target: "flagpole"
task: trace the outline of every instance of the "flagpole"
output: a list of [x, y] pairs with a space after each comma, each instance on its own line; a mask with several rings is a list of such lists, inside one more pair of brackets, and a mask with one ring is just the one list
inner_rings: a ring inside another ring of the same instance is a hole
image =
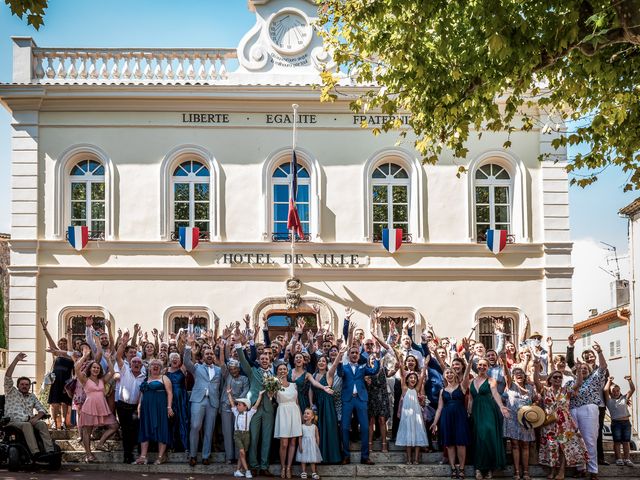
[[[293, 112], [293, 120], [292, 155], [294, 154], [296, 146], [296, 137], [297, 117], [297, 113], [299, 106], [298, 104], [292, 104]], [[295, 242], [295, 234], [294, 229], [290, 229], [291, 242], [290, 245], [291, 254], [290, 273], [290, 277], [294, 278], [294, 264], [295, 258], [294, 254]], [[291, 176], [298, 172], [290, 172]], [[297, 192], [291, 192], [292, 196]]]

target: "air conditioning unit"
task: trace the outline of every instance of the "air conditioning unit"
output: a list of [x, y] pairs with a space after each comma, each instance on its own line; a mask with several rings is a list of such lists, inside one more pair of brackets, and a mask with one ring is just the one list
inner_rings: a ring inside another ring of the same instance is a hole
[[628, 280], [623, 280], [619, 279], [614, 281], [610, 283], [611, 291], [611, 300], [613, 308], [618, 308], [622, 306], [628, 305], [630, 302], [630, 284]]

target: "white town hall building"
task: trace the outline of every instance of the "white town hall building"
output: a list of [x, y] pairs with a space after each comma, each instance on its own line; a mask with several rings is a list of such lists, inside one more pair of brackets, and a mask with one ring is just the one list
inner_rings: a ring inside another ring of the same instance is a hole
[[[345, 305], [357, 311], [354, 318], [366, 328], [369, 311], [379, 306], [385, 318], [414, 318], [419, 328], [431, 322], [438, 334], [462, 338], [478, 320], [475, 337], [492, 344], [492, 317], [506, 317], [509, 334], [516, 340], [529, 319], [531, 328], [562, 342], [572, 332], [571, 247], [569, 235], [568, 186], [563, 153], [550, 147], [555, 134], [538, 130], [511, 133], [512, 148], [502, 149], [507, 133], [486, 132], [468, 143], [467, 174], [455, 177], [460, 162], [445, 152], [436, 165], [423, 165], [410, 139], [397, 146], [397, 131], [375, 136], [370, 131], [381, 118], [375, 114], [357, 115], [349, 111], [349, 93], [359, 90], [345, 78], [341, 91], [348, 94], [333, 103], [319, 102], [319, 72], [333, 64], [311, 24], [317, 16], [315, 2], [303, 0], [253, 0], [257, 22], [236, 48], [168, 49], [144, 48], [53, 48], [37, 46], [30, 38], [13, 38], [13, 82], [0, 85], [0, 101], [12, 114], [10, 318], [9, 343], [10, 352], [26, 351], [29, 360], [16, 374], [42, 378], [49, 360], [38, 318], [45, 317], [54, 335], [63, 336], [70, 326], [75, 338], [83, 335], [85, 314], [110, 319], [116, 329], [140, 325], [175, 332], [193, 311], [199, 327], [239, 320], [246, 314], [269, 317], [269, 327], [282, 328], [293, 315], [319, 316], [338, 331]], [[298, 201], [306, 238], [296, 243], [293, 258], [286, 228], [289, 164], [292, 148], [292, 108], [293, 104], [300, 104], [296, 153], [300, 165]], [[508, 229], [512, 242], [497, 256], [482, 241], [487, 228]], [[175, 236], [180, 226], [200, 227], [201, 237], [197, 249], [186, 253]], [[402, 247], [392, 255], [380, 244], [380, 232], [389, 226], [405, 231]], [[87, 247], [77, 252], [66, 239], [68, 226], [87, 225], [91, 234]], [[537, 159], [543, 153], [553, 153], [558, 162]], [[288, 281], [292, 259], [296, 281]]]

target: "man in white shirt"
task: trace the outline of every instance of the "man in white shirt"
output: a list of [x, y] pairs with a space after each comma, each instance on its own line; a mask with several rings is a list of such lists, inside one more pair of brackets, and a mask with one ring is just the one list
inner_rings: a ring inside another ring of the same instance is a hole
[[[127, 346], [130, 336], [128, 331], [123, 334], [122, 340], [116, 354], [116, 364], [115, 368], [119, 376], [116, 386], [115, 396], [117, 413], [122, 432], [124, 463], [134, 463], [133, 450], [137, 444], [139, 424], [137, 414], [137, 406], [140, 395], [140, 386], [145, 380], [142, 359], [136, 356], [136, 349], [132, 346]], [[129, 361], [124, 359], [125, 351]]]

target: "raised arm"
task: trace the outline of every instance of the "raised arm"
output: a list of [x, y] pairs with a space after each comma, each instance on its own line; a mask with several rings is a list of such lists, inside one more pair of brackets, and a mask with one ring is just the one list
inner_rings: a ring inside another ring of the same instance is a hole
[[[57, 346], [54, 340], [49, 333], [47, 328], [48, 322], [42, 317], [40, 320], [44, 333], [50, 348], [53, 350], [57, 350]], [[55, 353], [54, 356], [55, 358]]]
[[313, 386], [324, 391], [329, 394], [333, 394], [333, 390], [328, 386], [325, 386], [319, 383], [313, 376], [313, 375], [307, 372], [305, 375], [305, 379], [310, 382]]
[[603, 372], [607, 370], [607, 362], [602, 350], [602, 349], [598, 343], [594, 341], [592, 347], [594, 351], [598, 354], [598, 368]]
[[82, 367], [86, 361], [89, 357], [90, 353], [90, 349], [85, 349], [81, 358], [77, 360], [74, 366], [75, 374], [77, 378], [83, 385], [86, 381], [86, 374], [82, 371]]
[[606, 402], [610, 399], [610, 388], [615, 377], [609, 376], [607, 379], [605, 384], [603, 388], [603, 395]]
[[184, 357], [183, 363], [186, 369], [193, 375], [195, 375], [195, 367], [192, 360], [192, 354], [193, 346], [195, 342], [195, 337], [192, 332], [187, 335], [187, 340], [188, 344], [185, 346]]
[[[247, 359], [241, 344], [235, 344], [236, 351], [238, 355], [238, 359], [241, 365], [242, 369], [247, 376], [251, 375], [252, 369], [250, 364]], [[235, 337], [232, 337], [232, 340], [235, 341]]]
[[466, 364], [465, 370], [463, 374], [463, 379], [461, 379], [460, 383], [463, 388], [464, 392], [468, 391], [470, 384], [470, 379], [472, 364], [472, 359], [468, 360]]
[[499, 360], [503, 369], [503, 371], [505, 378], [505, 387], [507, 390], [511, 388], [512, 380], [511, 372], [507, 365], [506, 353], [503, 351], [504, 352], [500, 353]]
[[265, 391], [266, 390], [261, 390], [259, 393], [258, 397], [252, 408], [253, 408], [257, 410], [259, 407], [262, 401]]
[[7, 369], [5, 373], [5, 389], [6, 387], [7, 379], [11, 381], [12, 383], [12, 377], [16, 366], [19, 362], [23, 362], [26, 361], [27, 356], [25, 353], [19, 352], [10, 364]]
[[540, 379], [540, 370], [539, 366], [541, 360], [537, 359], [534, 362], [534, 371], [533, 376], [534, 384], [536, 388], [539, 393], [543, 393], [544, 391], [544, 387]]
[[631, 376], [625, 376], [624, 379], [627, 380], [627, 381], [629, 385], [629, 390], [627, 394], [627, 400], [631, 398], [635, 391], [635, 386]]
[[123, 333], [122, 340], [119, 344], [116, 354], [116, 361], [120, 370], [122, 370], [124, 363], [124, 352], [130, 338], [129, 330], [128, 330]]
[[575, 365], [575, 359], [574, 355], [575, 347], [575, 341], [577, 337], [575, 333], [568, 336], [568, 344], [566, 350], [566, 361], [569, 368], [573, 369]]

